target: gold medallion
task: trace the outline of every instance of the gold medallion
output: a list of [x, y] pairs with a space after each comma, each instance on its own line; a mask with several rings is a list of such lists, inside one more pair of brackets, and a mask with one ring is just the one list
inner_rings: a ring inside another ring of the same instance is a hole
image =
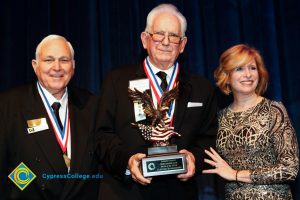
[[71, 161], [65, 153], [64, 152], [63, 156], [65, 163], [68, 168], [70, 168], [70, 165]]

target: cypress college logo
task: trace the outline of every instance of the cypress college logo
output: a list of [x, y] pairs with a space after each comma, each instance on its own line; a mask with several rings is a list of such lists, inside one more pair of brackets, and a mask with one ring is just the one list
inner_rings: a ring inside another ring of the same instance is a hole
[[14, 182], [19, 188], [19, 189], [23, 191], [36, 177], [36, 175], [22, 162], [9, 174], [8, 178], [10, 178], [12, 182]]

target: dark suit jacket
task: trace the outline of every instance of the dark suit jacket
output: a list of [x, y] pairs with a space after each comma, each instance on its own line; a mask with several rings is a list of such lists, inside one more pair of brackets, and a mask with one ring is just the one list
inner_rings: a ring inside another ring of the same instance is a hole
[[[98, 196], [99, 179], [91, 179], [87, 180], [79, 179], [59, 179], [47, 180], [43, 178], [43, 174], [67, 174], [67, 170], [62, 156], [62, 152], [55, 136], [45, 108], [38, 92], [36, 84], [25, 86], [0, 94], [0, 160], [0, 199], [25, 199], [36, 200], [47, 199], [51, 200], [84, 199], [94, 199]], [[70, 174], [98, 174], [98, 161], [94, 149], [94, 136], [95, 130], [96, 112], [98, 105], [97, 99], [89, 93], [83, 90], [68, 88], [69, 106], [71, 133], [71, 148], [72, 154]], [[37, 176], [22, 192], [11, 180], [6, 177], [22, 162]], [[43, 118], [46, 118], [49, 129], [34, 133], [28, 135], [27, 128], [27, 120]]]
[[[104, 177], [101, 181], [100, 195], [100, 199], [184, 199], [197, 199], [197, 190], [194, 177], [186, 182], [182, 182], [177, 179], [175, 175], [169, 176], [154, 177], [151, 184], [147, 186], [142, 186], [137, 184], [130, 179], [121, 179], [124, 175], [128, 160], [132, 154], [141, 152], [146, 153], [147, 148], [152, 144], [145, 142], [138, 130], [130, 125], [135, 120], [133, 104], [128, 97], [128, 92], [129, 80], [147, 78], [142, 67], [133, 66], [128, 68], [117, 70], [109, 74], [103, 85], [101, 96], [100, 110], [100, 128], [98, 140], [98, 153], [104, 161], [103, 166]], [[217, 106], [213, 88], [207, 80], [196, 75], [186, 74], [180, 68], [179, 83], [179, 97], [176, 102], [174, 123], [175, 131], [183, 135], [179, 138], [173, 138], [172, 142], [177, 144], [179, 150], [186, 149], [192, 152], [196, 158], [196, 168], [198, 172], [203, 169], [204, 149], [215, 145], [215, 138], [217, 131], [217, 117], [216, 119]], [[204, 105], [200, 107], [187, 107], [189, 102], [200, 102]]]

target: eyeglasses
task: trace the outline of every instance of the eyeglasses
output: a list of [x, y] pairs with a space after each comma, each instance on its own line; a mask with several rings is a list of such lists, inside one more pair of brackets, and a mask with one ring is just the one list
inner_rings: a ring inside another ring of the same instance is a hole
[[[161, 42], [165, 39], [166, 33], [167, 32], [161, 32], [151, 33], [147, 32], [145, 33], [149, 34], [154, 42]], [[169, 42], [174, 44], [178, 44], [182, 41], [184, 37], [181, 37], [175, 34], [171, 33], [169, 33], [167, 37], [168, 37]]]

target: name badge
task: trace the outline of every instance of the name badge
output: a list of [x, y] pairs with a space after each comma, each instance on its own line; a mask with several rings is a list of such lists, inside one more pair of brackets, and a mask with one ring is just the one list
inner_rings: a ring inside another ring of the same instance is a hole
[[46, 119], [47, 118], [41, 118], [39, 119], [27, 120], [27, 124], [28, 126], [27, 130], [28, 134], [30, 134], [41, 131], [49, 129]]
[[[144, 90], [150, 89], [149, 79], [140, 79], [136, 80], [133, 80], [129, 81], [129, 88], [132, 90], [136, 89], [140, 91], [141, 92], [146, 91]], [[134, 101], [134, 106], [135, 120], [136, 122], [147, 119], [146, 118], [146, 116], [143, 110], [143, 108], [142, 104], [135, 102]]]

